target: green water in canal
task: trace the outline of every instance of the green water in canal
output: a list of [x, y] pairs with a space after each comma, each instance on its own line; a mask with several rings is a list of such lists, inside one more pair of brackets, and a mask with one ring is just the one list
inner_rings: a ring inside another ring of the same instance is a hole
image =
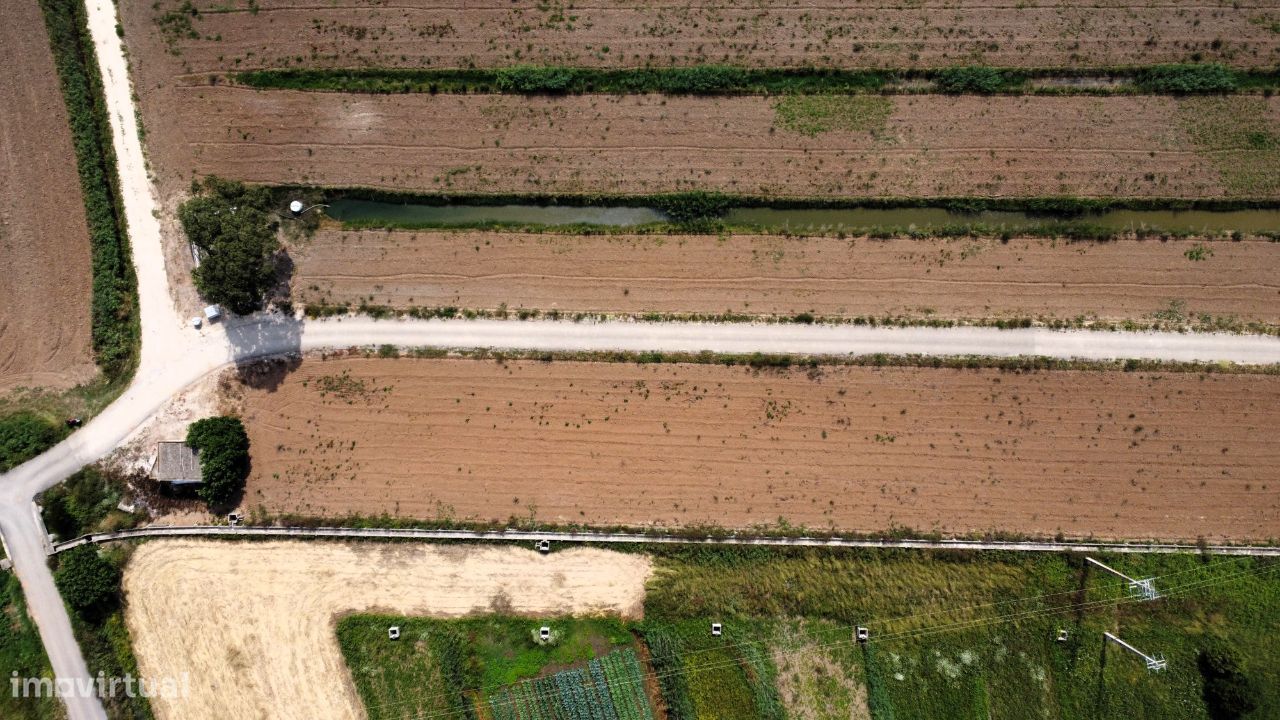
[[[1097, 227], [1117, 231], [1146, 229], [1172, 232], [1214, 234], [1233, 231], [1249, 233], [1280, 230], [1280, 209], [1218, 211], [1114, 210], [1064, 218], [1010, 211], [953, 212], [944, 208], [915, 208], [791, 209], [759, 208], [730, 208], [722, 218], [731, 225], [795, 231], [850, 231], [893, 228], [926, 230], [945, 226], [976, 225], [1015, 232], [1052, 223]], [[385, 223], [431, 227], [488, 223], [540, 225], [595, 225], [611, 227], [627, 227], [667, 221], [666, 215], [656, 208], [615, 206], [520, 205], [408, 204], [342, 199], [334, 201], [326, 211], [327, 216], [346, 223]]]

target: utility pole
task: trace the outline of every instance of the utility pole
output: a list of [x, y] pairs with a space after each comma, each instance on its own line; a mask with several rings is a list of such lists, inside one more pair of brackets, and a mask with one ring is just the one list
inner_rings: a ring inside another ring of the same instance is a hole
[[1127, 581], [1130, 591], [1140, 595], [1146, 600], [1152, 600], [1157, 599], [1159, 595], [1154, 585], [1154, 578], [1138, 579], [1133, 578], [1091, 557], [1085, 557], [1087, 562], [1100, 568], [1105, 571], [1110, 573]]
[[1167, 668], [1167, 661], [1162, 657], [1148, 655], [1120, 638], [1108, 632], [1103, 632], [1105, 639], [1115, 643], [1144, 659], [1148, 670], [1158, 672]]

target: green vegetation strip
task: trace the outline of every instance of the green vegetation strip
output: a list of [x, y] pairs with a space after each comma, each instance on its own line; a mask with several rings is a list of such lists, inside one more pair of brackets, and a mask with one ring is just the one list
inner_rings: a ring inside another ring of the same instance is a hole
[[[370, 718], [410, 718], [433, 712], [459, 718], [607, 718], [610, 705], [584, 700], [580, 716], [570, 704], [601, 682], [593, 670], [597, 658], [610, 690], [636, 680], [627, 652], [658, 687], [669, 720], [892, 718], [1056, 717], [1071, 720], [1152, 717], [1198, 720], [1208, 717], [1273, 717], [1280, 714], [1280, 671], [1271, 660], [1270, 642], [1280, 607], [1280, 564], [1273, 560], [1175, 556], [1102, 557], [1104, 561], [1135, 577], [1153, 577], [1164, 598], [1144, 603], [1129, 595], [1123, 583], [1091, 569], [1078, 555], [1023, 555], [993, 552], [674, 547], [651, 548], [656, 567], [647, 589], [643, 621], [617, 625], [634, 636], [623, 650], [592, 629], [607, 619], [479, 617], [456, 621], [374, 616], [347, 617], [338, 627], [340, 644]], [[1151, 674], [1141, 660], [1102, 640], [1104, 629], [1168, 660], [1168, 672]], [[584, 652], [552, 659], [532, 633], [545, 624]], [[871, 628], [870, 642], [859, 646], [851, 637], [856, 624]], [[620, 657], [629, 659], [614, 680], [606, 670]], [[387, 639], [390, 625], [402, 626], [401, 640]], [[491, 703], [514, 700], [514, 714]], [[721, 637], [709, 632], [713, 622], [723, 625]], [[517, 666], [521, 672], [487, 672]]]
[[[866, 92], [976, 94], [1213, 94], [1273, 90], [1280, 86], [1280, 70], [1238, 70], [1215, 64], [1177, 64], [1146, 67], [1117, 67], [1100, 69], [1056, 68], [1015, 69], [978, 66], [909, 70], [757, 69], [715, 65], [684, 67], [617, 69], [554, 66], [519, 66], [497, 69], [264, 69], [233, 74], [236, 83], [258, 88], [375, 93], [484, 93], [553, 94], [605, 93], [612, 94], [655, 93], [688, 95], [797, 94], [844, 94]], [[1069, 81], [1094, 78], [1103, 82], [1093, 84]]]
[[[29, 615], [18, 579], [12, 573], [2, 573], [0, 577], [0, 612], [4, 620], [0, 624], [0, 668], [18, 678], [52, 678], [52, 670], [40, 640], [38, 631]], [[16, 692], [8, 691], [0, 693], [0, 716], [9, 720], [51, 720], [62, 716], [58, 700], [48, 695], [41, 697], [21, 697], [23, 689], [21, 684]], [[35, 691], [32, 687], [26, 694], [33, 695]]]

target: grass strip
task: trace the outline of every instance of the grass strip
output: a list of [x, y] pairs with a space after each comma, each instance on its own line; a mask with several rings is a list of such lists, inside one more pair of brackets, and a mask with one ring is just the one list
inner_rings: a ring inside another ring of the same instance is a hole
[[[939, 93], [948, 94], [1214, 94], [1273, 91], [1280, 87], [1280, 70], [1238, 70], [1218, 64], [1195, 63], [1148, 66], [1120, 66], [1096, 69], [1050, 67], [1025, 69], [978, 66], [902, 70], [787, 68], [757, 69], [718, 65], [657, 68], [601, 68], [526, 65], [493, 69], [426, 69], [364, 68], [342, 69], [264, 69], [235, 73], [231, 79], [240, 84], [258, 88], [397, 94], [415, 93], [612, 94], [659, 93], [677, 95], [843, 94], [871, 92], [913, 94]], [[1094, 84], [1078, 82], [1092, 79], [1100, 81]]]
[[[27, 611], [25, 600], [17, 576], [5, 572], [0, 578], [0, 610], [6, 621], [0, 624], [0, 667], [13, 674], [13, 678], [52, 678], [52, 671], [37, 630]], [[61, 716], [61, 706], [51, 694], [40, 697], [22, 697], [23, 685], [16, 685], [11, 692], [0, 693], [0, 716], [10, 720], [52, 720]], [[27, 691], [27, 695], [34, 695], [35, 691], [34, 686]]]

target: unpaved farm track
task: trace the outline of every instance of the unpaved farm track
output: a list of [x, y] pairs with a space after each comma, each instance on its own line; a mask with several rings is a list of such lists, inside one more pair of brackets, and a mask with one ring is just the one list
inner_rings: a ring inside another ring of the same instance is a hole
[[[402, 0], [393, 4], [355, 0], [319, 3], [290, 0], [258, 0], [253, 11], [243, 2], [195, 0], [201, 12], [191, 23], [199, 38], [173, 38], [183, 66], [194, 73], [261, 67], [351, 67], [374, 66], [433, 67], [496, 67], [522, 63], [597, 66], [681, 65], [715, 63], [750, 66], [823, 67], [929, 67], [971, 64], [1014, 66], [1095, 66], [1185, 62], [1196, 58], [1242, 66], [1270, 66], [1280, 60], [1280, 37], [1270, 27], [1280, 16], [1264, 3], [1235, 4], [1177, 0], [1156, 5], [1132, 2], [1016, 4], [978, 0], [907, 2], [867, 5], [834, 3], [729, 1], [561, 3]], [[125, 0], [122, 4], [130, 34], [140, 29], [155, 33], [155, 19], [180, 7], [180, 0]]]
[[610, 613], [639, 618], [651, 564], [645, 556], [582, 548], [546, 555], [518, 548], [409, 544], [161, 540], [141, 544], [130, 559], [125, 574], [126, 619], [143, 678], [190, 677], [190, 696], [179, 700], [153, 698], [151, 703], [158, 720], [219, 720], [230, 717], [269, 720], [344, 720], [365, 717], [336, 639], [335, 621], [342, 615], [362, 612], [445, 617], [497, 611], [535, 615]]
[[1257, 375], [967, 371], [900, 368], [823, 367], [817, 370], [755, 371], [742, 367], [614, 363], [332, 359], [310, 360], [272, 389], [247, 391], [244, 410], [253, 448], [253, 469], [246, 492], [245, 507], [337, 517], [353, 513], [507, 521], [512, 515], [557, 523], [751, 526], [778, 522], [876, 533], [897, 525], [962, 534], [996, 529], [1031, 534], [1138, 538], [1266, 540], [1280, 527], [1280, 501], [1273, 470], [1280, 458], [1272, 430], [1280, 420], [1280, 377]]
[[[775, 127], [774, 99], [762, 97], [713, 97], [613, 96], [527, 97], [496, 95], [368, 95], [256, 90], [199, 83], [149, 92], [141, 85], [153, 163], [175, 189], [188, 184], [192, 172], [258, 182], [370, 187], [402, 191], [618, 193], [669, 192], [696, 188], [765, 196], [1132, 196], [1219, 197], [1228, 194], [1216, 167], [1194, 147], [1182, 124], [1178, 103], [1197, 102], [1156, 96], [1076, 97], [911, 96], [891, 98], [892, 110], [880, 132], [833, 131], [811, 137]], [[1280, 117], [1280, 99], [1259, 100], [1259, 111]]]
[[6, 69], [0, 79], [0, 394], [17, 386], [64, 388], [89, 380], [97, 373], [92, 357], [90, 314], [91, 267], [87, 224], [65, 107], [39, 4], [25, 1], [6, 5], [5, 21], [0, 24], [0, 65]]
[[792, 315], [805, 312], [832, 317], [893, 315], [926, 318], [1050, 317], [1148, 320], [1177, 300], [1190, 318], [1203, 314], [1280, 325], [1280, 284], [1273, 269], [1280, 260], [1280, 244], [1265, 241], [1207, 243], [1214, 255], [1196, 263], [1185, 257], [1201, 240], [1084, 242], [1038, 239], [849, 239], [755, 235], [716, 236], [572, 235], [478, 232], [322, 231], [292, 250], [294, 302], [359, 305], [363, 302], [397, 307], [523, 308], [586, 312]]

